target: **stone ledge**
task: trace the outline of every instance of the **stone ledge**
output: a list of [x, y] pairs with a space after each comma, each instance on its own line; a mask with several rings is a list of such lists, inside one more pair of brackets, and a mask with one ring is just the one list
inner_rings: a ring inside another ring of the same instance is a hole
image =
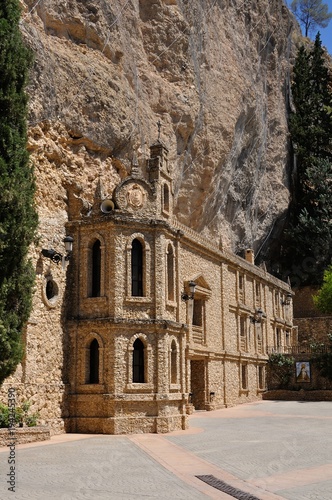
[[263, 400], [273, 400], [296, 401], [332, 401], [332, 390], [301, 390], [297, 391], [283, 390], [270, 390], [261, 395]]
[[34, 427], [29, 427], [17, 428], [13, 429], [13, 433], [9, 434], [8, 428], [0, 428], [0, 446], [7, 446], [15, 440], [15, 444], [23, 444], [40, 441], [49, 440], [50, 438], [50, 428], [47, 426], [38, 426]]

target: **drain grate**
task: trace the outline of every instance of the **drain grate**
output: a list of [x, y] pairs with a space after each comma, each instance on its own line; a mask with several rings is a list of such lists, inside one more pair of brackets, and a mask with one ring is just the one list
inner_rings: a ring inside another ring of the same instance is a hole
[[211, 486], [239, 500], [261, 500], [257, 497], [252, 495], [233, 487], [211, 475], [199, 475], [194, 477], [196, 477]]

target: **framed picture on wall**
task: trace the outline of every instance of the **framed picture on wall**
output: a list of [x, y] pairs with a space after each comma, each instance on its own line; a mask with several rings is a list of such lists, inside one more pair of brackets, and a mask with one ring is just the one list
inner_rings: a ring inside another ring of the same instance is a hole
[[306, 382], [310, 382], [311, 380], [310, 367], [310, 362], [308, 361], [298, 361], [300, 362], [296, 362], [296, 382], [301, 382], [299, 383]]

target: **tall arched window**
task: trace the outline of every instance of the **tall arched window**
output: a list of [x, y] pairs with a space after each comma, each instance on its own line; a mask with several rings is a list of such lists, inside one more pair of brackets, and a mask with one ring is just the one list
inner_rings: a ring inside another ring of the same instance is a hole
[[177, 349], [175, 340], [173, 340], [171, 344], [171, 384], [176, 384], [177, 382]]
[[163, 189], [163, 210], [167, 212], [169, 212], [169, 188], [167, 184], [164, 184]]
[[88, 364], [89, 371], [87, 383], [92, 384], [98, 384], [99, 382], [99, 345], [97, 340], [93, 339], [90, 345], [89, 350], [89, 366]]
[[144, 346], [143, 342], [139, 339], [136, 339], [133, 345], [133, 371], [132, 369], [133, 377], [133, 383], [143, 383], [145, 382], [144, 375]]
[[90, 257], [89, 270], [90, 274], [89, 291], [89, 297], [100, 297], [101, 291], [101, 244], [99, 240], [96, 240], [92, 247], [90, 251]]
[[174, 255], [173, 248], [171, 244], [168, 245], [167, 254], [167, 296], [169, 301], [174, 301]]
[[142, 244], [138, 239], [134, 239], [132, 243], [131, 256], [131, 267], [132, 289], [132, 296], [143, 296], [143, 248]]

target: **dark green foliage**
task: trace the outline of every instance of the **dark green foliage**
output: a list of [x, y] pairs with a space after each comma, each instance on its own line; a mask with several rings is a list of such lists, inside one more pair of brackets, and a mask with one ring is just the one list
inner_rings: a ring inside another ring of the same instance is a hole
[[269, 388], [275, 388], [282, 389], [287, 388], [290, 382], [294, 372], [294, 358], [291, 356], [287, 356], [283, 354], [276, 353], [269, 356], [268, 365], [268, 384]]
[[9, 410], [8, 406], [4, 405], [5, 404], [0, 403], [0, 428], [8, 428], [9, 424]]
[[318, 32], [312, 50], [307, 51], [301, 46], [294, 67], [294, 78], [292, 86], [292, 93], [295, 110], [290, 117], [290, 129], [292, 141], [295, 146], [299, 162], [298, 165], [299, 173], [307, 167], [303, 164], [303, 160], [309, 161], [311, 157], [326, 158], [331, 158], [331, 139], [332, 125], [331, 114], [329, 108], [332, 104], [332, 97], [330, 89], [331, 79], [324, 58], [324, 51], [321, 46], [320, 34]]
[[324, 271], [323, 285], [315, 296], [313, 296], [313, 300], [316, 307], [323, 313], [327, 313], [332, 314], [332, 264]]
[[11, 410], [7, 405], [0, 403], [0, 428], [8, 428], [11, 419], [11, 426], [20, 424], [22, 425], [24, 424], [29, 427], [33, 427], [37, 425], [37, 421], [39, 417], [39, 412], [29, 413], [30, 406], [30, 402], [25, 402], [20, 406], [16, 407], [12, 414], [10, 416]]
[[321, 282], [324, 270], [332, 259], [332, 192], [331, 188], [332, 176], [332, 118], [331, 109], [332, 103], [331, 80], [324, 58], [324, 52], [321, 46], [320, 35], [318, 34], [312, 49], [307, 50], [303, 47], [299, 50], [294, 69], [294, 79], [292, 87], [293, 102], [296, 109], [291, 113], [289, 126], [293, 145], [296, 156], [292, 179], [292, 201], [290, 206], [289, 221], [287, 228], [283, 235], [281, 257], [284, 275], [291, 274], [292, 285], [316, 284]]
[[31, 307], [31, 296], [34, 278], [30, 263], [26, 260], [28, 249], [34, 237], [37, 224], [37, 216], [34, 204], [34, 194], [35, 188], [33, 174], [26, 148], [27, 136], [26, 126], [27, 112], [27, 99], [25, 87], [32, 58], [30, 51], [24, 45], [19, 28], [20, 10], [18, 0], [7, 0], [0, 5], [0, 383], [14, 371], [23, 354], [21, 336], [24, 325], [28, 318]]
[[318, 352], [323, 350], [322, 348], [323, 344], [321, 344], [321, 348], [316, 350], [318, 351], [313, 355], [311, 361], [318, 367], [321, 376], [326, 378], [330, 381], [332, 381], [332, 335], [331, 332], [328, 336], [328, 345], [325, 346], [325, 352], [321, 353]]

